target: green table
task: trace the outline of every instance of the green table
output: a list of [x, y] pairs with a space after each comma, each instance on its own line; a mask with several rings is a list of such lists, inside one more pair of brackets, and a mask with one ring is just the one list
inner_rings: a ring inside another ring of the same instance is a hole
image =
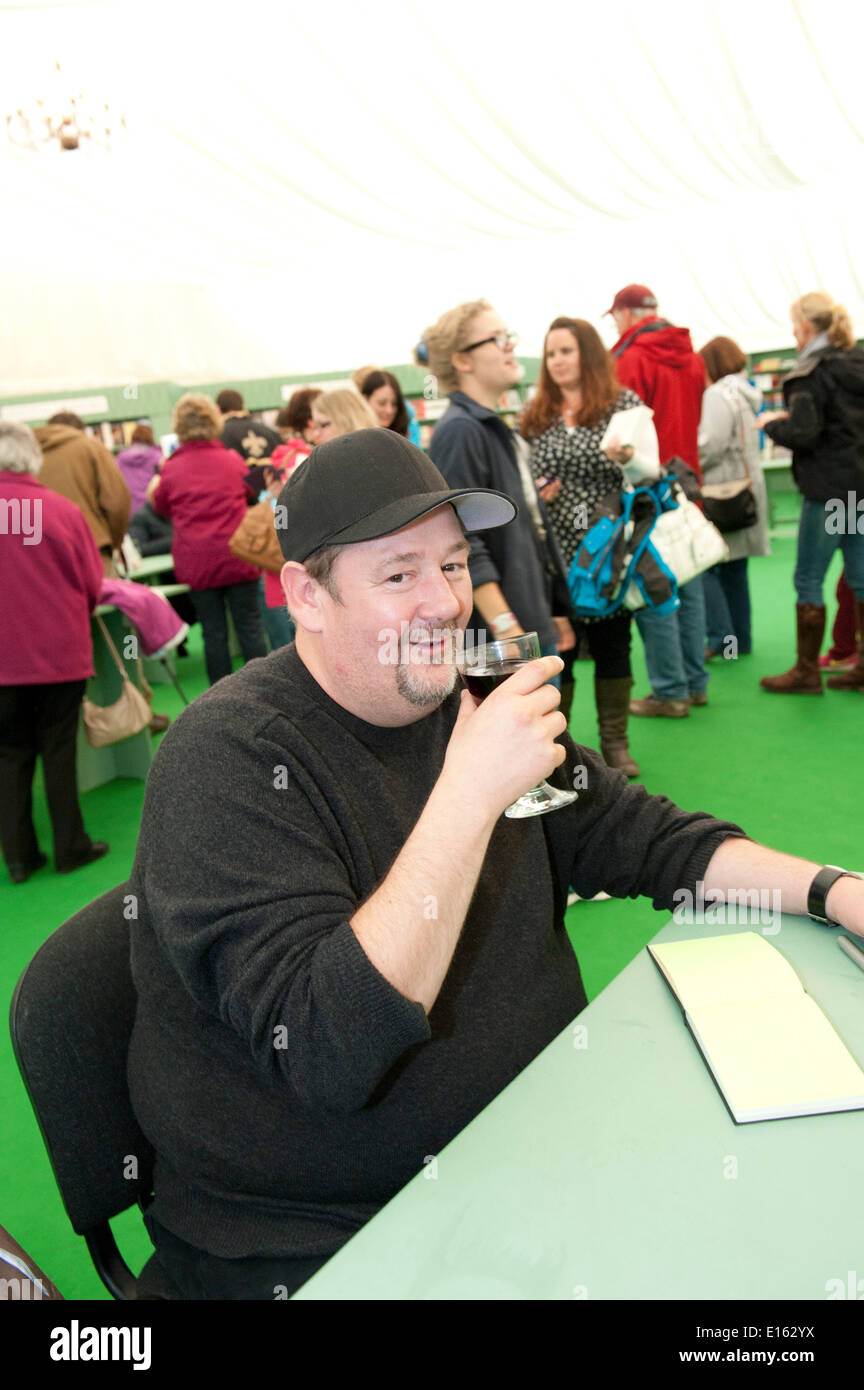
[[[86, 741], [82, 717], [79, 721], [77, 744], [77, 781], [79, 792], [86, 792], [119, 777], [146, 778], [153, 754], [149, 728], [130, 738], [103, 748], [94, 748]], [[115, 702], [121, 694], [121, 678], [94, 615], [91, 621], [91, 633], [93, 645], [94, 675], [87, 683], [86, 696], [96, 704], [106, 706]], [[99, 605], [94, 613], [102, 617], [117, 651], [123, 657], [123, 639], [135, 630], [125, 615], [110, 605]], [[129, 664], [131, 677], [137, 682], [137, 668], [134, 662]]]
[[[152, 579], [173, 570], [174, 562], [172, 554], [168, 553], [159, 554], [142, 557], [140, 565], [136, 570], [128, 575], [129, 580], [148, 582]], [[188, 592], [188, 586], [184, 586], [184, 590]]]
[[[849, 1270], [864, 1279], [864, 1111], [735, 1125], [681, 1016], [680, 1007], [644, 950], [585, 1011], [296, 1295], [297, 1299], [472, 1300], [686, 1300], [825, 1300], [829, 1280], [846, 1282]], [[766, 938], [786, 955], [858, 1060], [864, 1064], [864, 975], [835, 945], [836, 932], [799, 917], [783, 917], [780, 930]], [[746, 930], [748, 925], [686, 927], [671, 922], [657, 938], [671, 940]]]
[[[173, 571], [174, 561], [171, 553], [143, 556], [139, 568], [127, 577], [131, 580], [148, 584], [166, 598], [179, 594], [186, 594], [190, 592], [189, 585], [176, 583], [164, 584], [152, 582]], [[173, 652], [165, 658], [157, 661], [146, 657], [143, 658], [145, 677], [151, 685], [177, 683], [175, 656]]]

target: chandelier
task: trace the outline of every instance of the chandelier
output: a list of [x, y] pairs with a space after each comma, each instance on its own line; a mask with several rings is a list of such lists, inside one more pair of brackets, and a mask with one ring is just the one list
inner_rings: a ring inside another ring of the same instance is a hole
[[12, 144], [33, 150], [54, 144], [63, 152], [88, 147], [109, 151], [127, 135], [126, 116], [108, 104], [94, 105], [85, 98], [83, 93], [70, 93], [59, 62], [55, 60], [53, 83], [54, 95], [48, 98], [37, 97], [6, 115], [7, 137]]

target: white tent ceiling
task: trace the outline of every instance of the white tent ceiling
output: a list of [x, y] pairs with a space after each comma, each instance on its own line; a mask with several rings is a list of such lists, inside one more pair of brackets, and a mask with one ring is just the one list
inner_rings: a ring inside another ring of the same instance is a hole
[[593, 320], [610, 340], [610, 321], [600, 319], [617, 287], [634, 280], [653, 286], [665, 315], [691, 328], [695, 343], [726, 332], [750, 350], [789, 342], [788, 303], [810, 289], [825, 288], [849, 308], [859, 332], [864, 331], [861, 215], [864, 210], [864, 7], [839, 0], [567, 0], [378, 1], [367, 8], [345, 0], [319, 5], [250, 0], [235, 4], [116, 0], [35, 1], [0, 5], [0, 85], [4, 116], [59, 83], [126, 110], [130, 136], [110, 153], [0, 146], [0, 396], [168, 378], [188, 382], [344, 368], [365, 361], [406, 362], [423, 326], [461, 299], [487, 296], [522, 335], [521, 352], [537, 353], [550, 318], [562, 312]]

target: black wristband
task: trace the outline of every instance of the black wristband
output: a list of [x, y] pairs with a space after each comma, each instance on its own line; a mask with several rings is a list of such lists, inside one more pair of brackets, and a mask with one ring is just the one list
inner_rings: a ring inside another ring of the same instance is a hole
[[838, 879], [844, 876], [861, 877], [857, 874], [838, 867], [829, 865], [822, 868], [812, 881], [808, 894], [807, 910], [810, 917], [821, 924], [826, 925], [838, 925], [826, 915], [826, 900], [829, 890]]

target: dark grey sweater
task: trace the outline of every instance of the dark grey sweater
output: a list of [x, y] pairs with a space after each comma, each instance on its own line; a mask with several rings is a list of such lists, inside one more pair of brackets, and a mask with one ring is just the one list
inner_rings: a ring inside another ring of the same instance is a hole
[[[131, 890], [138, 895], [138, 920], [132, 923], [132, 963], [139, 1004], [129, 1057], [130, 1090], [138, 1119], [157, 1151], [153, 1216], [182, 1239], [215, 1255], [327, 1255], [336, 1249], [459, 1131], [566, 1026], [586, 1003], [578, 967], [562, 921], [569, 882], [585, 897], [603, 889], [619, 896], [646, 894], [668, 910], [676, 887], [694, 888], [719, 843], [742, 830], [702, 814], [690, 815], [606, 768], [596, 754], [568, 743], [568, 762], [585, 764], [588, 784], [572, 806], [543, 817], [497, 823], [454, 958], [431, 1015], [396, 991], [369, 962], [348, 923], [355, 910], [380, 885], [420, 814], [442, 766], [458, 703], [455, 696], [419, 723], [396, 729], [368, 725], [328, 699], [290, 646], [249, 664], [193, 703], [167, 732], [150, 772]], [[434, 902], [419, 900], [412, 910], [435, 931]]]

